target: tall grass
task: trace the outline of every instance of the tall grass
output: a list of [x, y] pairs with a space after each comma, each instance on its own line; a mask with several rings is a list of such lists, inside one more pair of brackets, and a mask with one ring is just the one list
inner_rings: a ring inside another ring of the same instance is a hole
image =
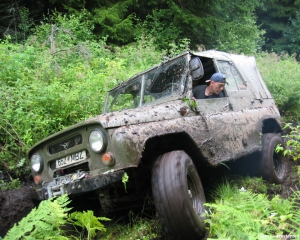
[[299, 62], [297, 62], [294, 56], [282, 55], [278, 55], [274, 53], [262, 53], [256, 56], [258, 66], [262, 76], [267, 86], [274, 98], [276, 103], [279, 108], [282, 115], [285, 121], [290, 121], [294, 122], [299, 120], [300, 114], [300, 67]]

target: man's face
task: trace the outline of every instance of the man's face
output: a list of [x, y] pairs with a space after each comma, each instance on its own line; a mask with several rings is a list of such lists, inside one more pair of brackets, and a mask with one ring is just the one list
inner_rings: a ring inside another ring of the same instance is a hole
[[224, 90], [225, 83], [222, 83], [211, 81], [212, 89], [215, 95], [216, 94], [220, 94], [221, 91]]

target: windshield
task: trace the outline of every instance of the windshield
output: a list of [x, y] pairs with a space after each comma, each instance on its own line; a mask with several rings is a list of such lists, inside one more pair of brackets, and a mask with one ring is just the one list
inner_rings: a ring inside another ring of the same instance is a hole
[[180, 56], [181, 57], [167, 63], [159, 66], [136, 77], [132, 79], [120, 86], [114, 89], [108, 93], [105, 107], [103, 112], [109, 112], [116, 111], [124, 109], [129, 109], [139, 107], [145, 104], [148, 104], [157, 100], [174, 94], [175, 93], [183, 93], [186, 79], [186, 74], [188, 69], [187, 64], [187, 55]]

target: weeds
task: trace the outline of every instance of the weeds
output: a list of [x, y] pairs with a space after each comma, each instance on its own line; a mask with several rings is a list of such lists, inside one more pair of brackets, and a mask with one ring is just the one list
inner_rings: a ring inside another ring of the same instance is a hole
[[283, 154], [292, 157], [293, 161], [294, 159], [295, 161], [300, 159], [300, 126], [294, 126], [290, 123], [287, 123], [284, 127], [283, 129], [289, 129], [289, 133], [283, 136], [287, 141], [286, 142], [287, 147], [285, 150], [282, 145], [281, 147], [280, 145], [276, 147], [276, 152], [284, 151], [283, 152]]
[[286, 122], [290, 122], [297, 121], [300, 116], [300, 83], [298, 80], [300, 76], [299, 67], [299, 62], [297, 62], [294, 56], [289, 56], [285, 54], [279, 55], [272, 53], [264, 53], [264, 52], [256, 56], [257, 63], [263, 78], [277, 105], [280, 110], [281, 114]]
[[[295, 191], [290, 197], [289, 199], [283, 199], [276, 195], [273, 198], [269, 199], [267, 195], [262, 193], [256, 193], [244, 187], [240, 189], [237, 184], [230, 183], [226, 180], [225, 183], [219, 186], [216, 190], [215, 195], [216, 197], [215, 202], [205, 204], [208, 210], [206, 217], [207, 217], [206, 221], [209, 225], [209, 236], [214, 238], [235, 239], [258, 239], [259, 236], [271, 237], [277, 235], [287, 235], [291, 233], [298, 234], [299, 230], [300, 215], [296, 211], [299, 207], [299, 191]], [[245, 184], [246, 180], [242, 183]], [[251, 182], [247, 183], [251, 185]]]
[[110, 219], [103, 217], [95, 217], [93, 212], [89, 210], [87, 211], [80, 212], [76, 212], [72, 213], [69, 217], [69, 220], [72, 224], [80, 227], [87, 231], [87, 240], [93, 239], [91, 238], [95, 236], [96, 236], [96, 232], [99, 231], [106, 231], [106, 229], [102, 223], [99, 221], [110, 221]]
[[3, 181], [5, 180], [0, 180], [0, 187], [1, 191], [3, 191], [11, 189], [17, 189], [21, 188], [21, 183], [19, 179], [20, 178], [15, 178], [17, 179], [11, 179], [11, 181], [9, 182]]
[[116, 223], [112, 225], [107, 227], [107, 231], [101, 234], [101, 239], [106, 240], [110, 239], [127, 240], [142, 240], [159, 239], [162, 235], [162, 229], [160, 224], [157, 219], [151, 219], [140, 217], [139, 215], [135, 215], [131, 210], [128, 214], [129, 222], [125, 224], [118, 224]]

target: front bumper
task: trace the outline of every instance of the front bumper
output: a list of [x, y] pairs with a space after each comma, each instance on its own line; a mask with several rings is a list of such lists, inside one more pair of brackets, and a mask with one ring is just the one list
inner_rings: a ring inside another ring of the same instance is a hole
[[122, 180], [124, 172], [123, 170], [115, 172], [110, 172], [90, 177], [87, 172], [80, 172], [76, 174], [72, 174], [63, 177], [63, 182], [61, 177], [56, 178], [51, 182], [47, 183], [43, 183], [42, 188], [36, 190], [36, 191], [32, 196], [33, 199], [40, 200], [44, 200], [50, 198], [54, 196], [61, 196], [64, 194], [77, 194], [81, 193], [94, 191], [111, 184]]

